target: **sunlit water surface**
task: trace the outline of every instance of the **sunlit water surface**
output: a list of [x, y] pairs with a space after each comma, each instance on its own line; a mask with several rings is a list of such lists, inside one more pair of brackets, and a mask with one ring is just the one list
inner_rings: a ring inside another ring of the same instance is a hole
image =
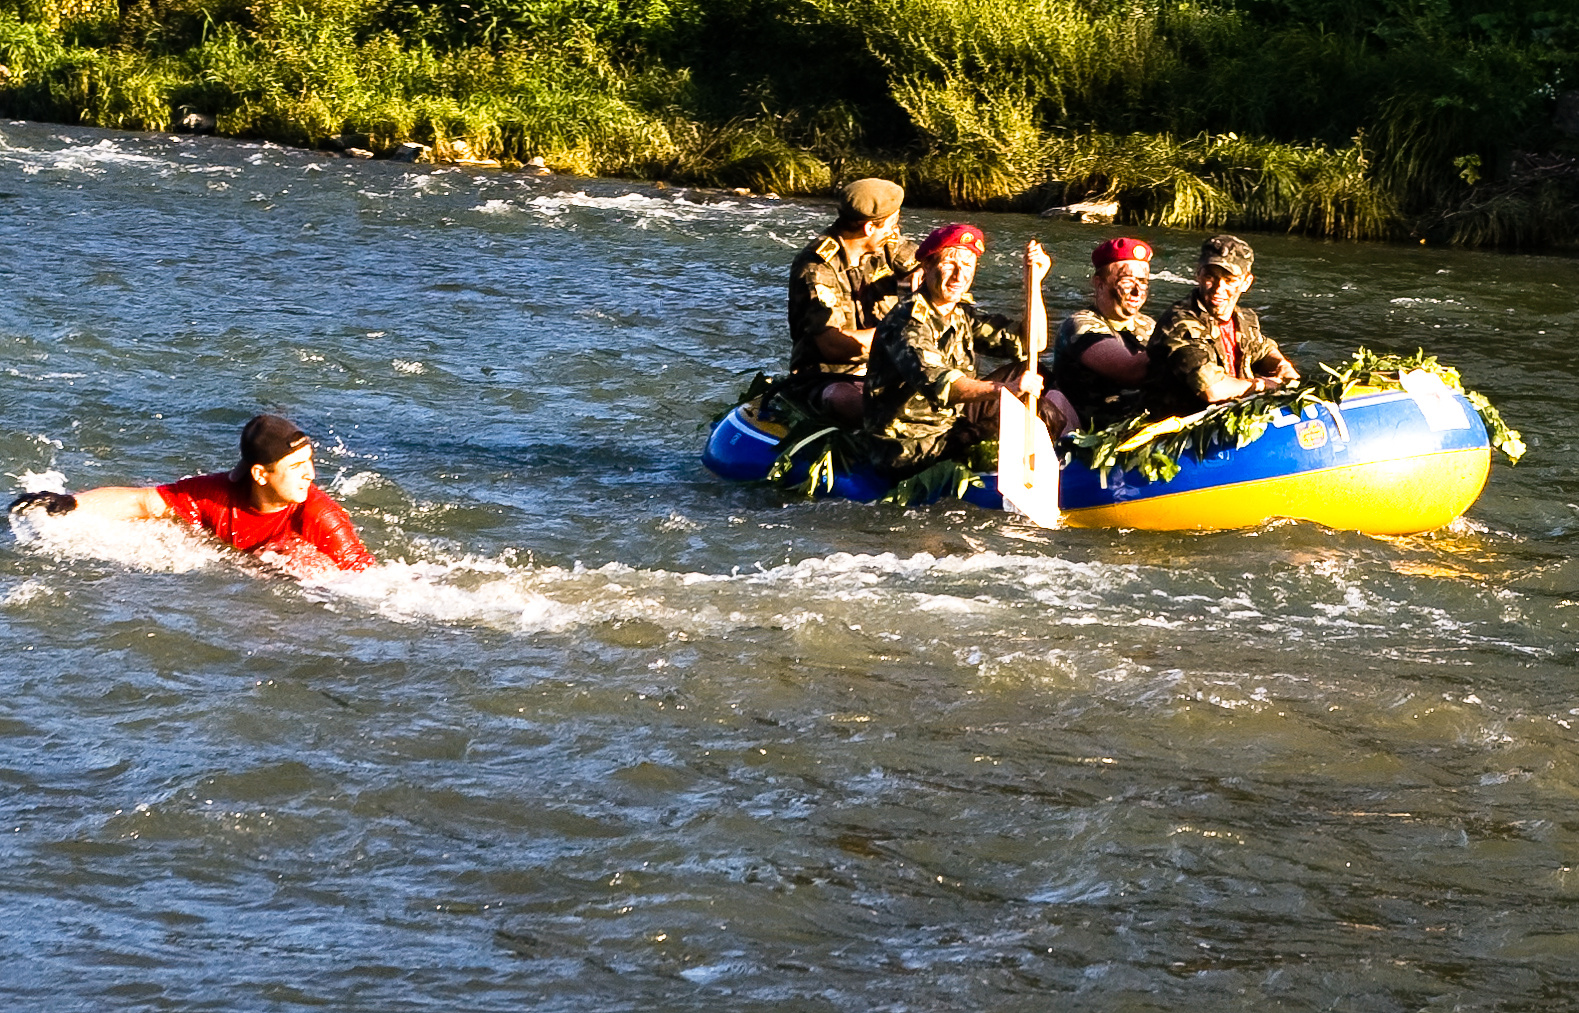
[[[1571, 625], [1578, 617], [1573, 260], [1257, 236], [1257, 283], [1248, 300], [1305, 371], [1358, 346], [1439, 353], [1522, 428], [1531, 447], [1449, 531], [1387, 540], [1292, 523], [1210, 535], [1037, 530], [977, 509], [811, 504], [714, 479], [697, 464], [707, 421], [758, 367], [782, 363], [785, 266], [831, 207], [579, 180], [347, 161], [279, 147], [11, 123], [0, 146], [0, 433], [6, 489], [153, 483], [230, 466], [239, 424], [258, 409], [289, 414], [319, 439], [320, 483], [344, 502], [384, 566], [362, 575], [303, 584], [166, 524], [40, 523], [0, 543], [1, 996], [8, 1008], [223, 1010], [1547, 1010], [1579, 1006], [1579, 699]], [[1016, 304], [1015, 245], [1038, 235], [1060, 258], [1047, 290], [1056, 316], [1080, 304], [1089, 249], [1109, 230], [982, 215], [992, 242], [977, 291], [985, 306]], [[1141, 230], [1160, 250], [1152, 310], [1182, 295], [1200, 235]], [[912, 236], [944, 219], [910, 212]]]

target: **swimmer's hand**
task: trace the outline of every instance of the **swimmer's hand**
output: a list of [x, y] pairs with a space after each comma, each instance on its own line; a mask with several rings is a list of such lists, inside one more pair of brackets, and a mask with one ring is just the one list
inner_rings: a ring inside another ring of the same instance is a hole
[[66, 514], [74, 510], [78, 505], [75, 497], [69, 494], [53, 492], [29, 492], [18, 497], [9, 506], [9, 513], [15, 515], [33, 507], [42, 507], [47, 514], [54, 516]]

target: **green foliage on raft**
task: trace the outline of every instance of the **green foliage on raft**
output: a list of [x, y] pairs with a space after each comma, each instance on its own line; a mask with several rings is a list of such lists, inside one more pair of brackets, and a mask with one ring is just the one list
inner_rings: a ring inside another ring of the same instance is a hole
[[984, 488], [985, 484], [981, 475], [966, 464], [945, 458], [933, 464], [920, 472], [897, 483], [881, 498], [881, 502], [904, 506], [929, 502], [944, 496], [962, 499], [969, 487]]
[[[1332, 415], [1341, 416], [1341, 400], [1358, 389], [1402, 390], [1401, 375], [1418, 369], [1437, 376], [1447, 388], [1464, 395], [1483, 419], [1491, 446], [1501, 452], [1511, 464], [1517, 464], [1527, 450], [1519, 432], [1508, 427], [1498, 411], [1481, 393], [1464, 388], [1458, 371], [1419, 349], [1413, 355], [1379, 354], [1362, 346], [1341, 367], [1320, 364], [1320, 374], [1276, 390], [1221, 403], [1169, 426], [1142, 413], [1099, 430], [1083, 429], [1069, 436], [1074, 457], [1106, 476], [1113, 470], [1137, 472], [1151, 482], [1169, 482], [1180, 472], [1179, 458], [1188, 453], [1201, 460], [1216, 447], [1243, 448], [1261, 437], [1279, 409], [1297, 415], [1310, 405], [1323, 405]], [[777, 420], [789, 429], [766, 479], [808, 497], [833, 490], [834, 468], [847, 468], [862, 457], [857, 435], [828, 424], [760, 372], [736, 403], [743, 404], [766, 394], [772, 396]], [[983, 475], [997, 470], [997, 441], [985, 441], [972, 447], [967, 461], [943, 460], [896, 484], [881, 501], [906, 506], [946, 496], [962, 499], [968, 487], [983, 487]], [[811, 461], [807, 475], [800, 482], [789, 482], [796, 458]]]
[[963, 499], [969, 488], [985, 488], [984, 475], [997, 471], [998, 457], [998, 440], [984, 440], [969, 447], [964, 462], [947, 459], [937, 462], [920, 472], [897, 483], [881, 498], [881, 502], [906, 506], [934, 501], [944, 497]]
[[[836, 469], [847, 469], [863, 456], [857, 435], [830, 423], [826, 418], [810, 410], [796, 395], [785, 389], [782, 380], [771, 379], [759, 372], [742, 394], [734, 407], [756, 401], [759, 410], [788, 430], [776, 446], [779, 452], [764, 479], [808, 498], [833, 491]], [[798, 483], [790, 480], [798, 458], [808, 462], [808, 473]]]
[[1491, 444], [1515, 465], [1526, 450], [1518, 432], [1507, 427], [1499, 412], [1480, 393], [1464, 390], [1458, 371], [1419, 350], [1413, 355], [1377, 354], [1361, 346], [1349, 363], [1337, 368], [1321, 364], [1321, 375], [1272, 391], [1215, 405], [1189, 418], [1179, 428], [1148, 439], [1137, 439], [1156, 422], [1144, 413], [1097, 431], [1083, 430], [1072, 435], [1077, 457], [1105, 477], [1112, 470], [1137, 472], [1150, 481], [1168, 482], [1179, 473], [1178, 459], [1187, 452], [1201, 459], [1215, 446], [1242, 448], [1260, 437], [1279, 408], [1296, 415], [1309, 405], [1320, 404], [1336, 415], [1342, 398], [1357, 388], [1402, 389], [1400, 374], [1418, 369], [1434, 374], [1450, 389], [1465, 395], [1484, 420]]
[[[827, 425], [813, 418], [801, 417], [778, 444], [781, 449], [766, 476], [767, 481], [784, 485], [809, 498], [820, 492], [833, 492], [835, 472], [835, 446], [841, 433], [839, 427]], [[791, 485], [789, 479], [797, 456], [809, 449], [810, 461], [806, 477], [799, 483]], [[848, 459], [848, 455], [840, 455], [842, 461]]]
[[417, 139], [442, 159], [467, 153], [517, 162], [539, 155], [555, 170], [790, 193], [821, 193], [864, 173], [900, 178], [921, 203], [1035, 210], [1087, 200], [1115, 203], [1120, 221], [1197, 228], [1282, 229], [1342, 238], [1417, 237], [1462, 244], [1536, 246], [1579, 240], [1579, 21], [1579, 7], [1540, 0], [1453, 0], [1378, 4], [1352, 0], [440, 0], [0, 0], [0, 109], [13, 116], [162, 131], [191, 111], [216, 115], [219, 133], [317, 146], [353, 134], [377, 152]]
[[[788, 429], [777, 445], [779, 452], [764, 479], [807, 498], [833, 491], [836, 469], [849, 470], [865, 457], [858, 433], [829, 424], [826, 419], [810, 411], [800, 400], [759, 372], [737, 401], [735, 407], [762, 398], [765, 404], [771, 398], [774, 420]], [[943, 460], [897, 483], [881, 498], [881, 502], [906, 506], [948, 496], [962, 499], [968, 487], [984, 488], [983, 473], [996, 470], [997, 441], [987, 441], [971, 447], [968, 461]], [[807, 463], [807, 474], [799, 481], [790, 480], [798, 459]]]

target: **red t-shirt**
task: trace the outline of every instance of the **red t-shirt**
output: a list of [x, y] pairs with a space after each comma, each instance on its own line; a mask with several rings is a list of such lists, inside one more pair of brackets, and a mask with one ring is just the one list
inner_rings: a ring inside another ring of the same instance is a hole
[[249, 507], [244, 486], [231, 481], [227, 472], [187, 478], [156, 488], [161, 497], [177, 516], [244, 552], [271, 550], [294, 556], [307, 546], [324, 555], [337, 567], [344, 570], [362, 570], [376, 562], [357, 535], [347, 512], [313, 484], [305, 502], [273, 513], [261, 513]]
[[1230, 375], [1236, 378], [1241, 378], [1240, 351], [1235, 320], [1231, 317], [1228, 322], [1218, 322], [1218, 327], [1221, 338]]

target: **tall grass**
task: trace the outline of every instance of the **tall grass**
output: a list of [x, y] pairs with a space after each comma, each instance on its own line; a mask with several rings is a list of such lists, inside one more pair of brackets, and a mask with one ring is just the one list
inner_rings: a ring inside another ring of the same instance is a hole
[[1122, 0], [1098, 5], [1084, 0], [897, 0], [809, 0], [826, 19], [858, 31], [871, 55], [888, 69], [897, 88], [909, 94], [967, 82], [989, 93], [1008, 89], [1054, 121], [1090, 113], [1100, 102], [1128, 106], [1138, 99], [1167, 51], [1155, 34], [1157, 15], [1155, 0]]
[[1204, 133], [1187, 139], [1137, 133], [1124, 136], [1091, 134], [1058, 136], [1050, 146], [1048, 165], [1050, 183], [1062, 204], [1080, 199], [1118, 202], [1123, 219], [1138, 223], [1196, 229], [1229, 226], [1252, 229], [1274, 228], [1352, 239], [1388, 236], [1398, 222], [1396, 205], [1370, 172], [1370, 163], [1358, 137], [1350, 146], [1336, 151], [1323, 145], [1293, 145]]
[[915, 78], [901, 79], [894, 88], [895, 101], [908, 113], [927, 147], [921, 158], [901, 169], [904, 182], [923, 200], [961, 206], [981, 206], [997, 198], [1016, 197], [1034, 185], [1043, 167], [1043, 136], [1033, 112], [1033, 99], [1023, 91], [1006, 90], [993, 95], [959, 77], [950, 76], [939, 85], [930, 85]]
[[[1415, 234], [1446, 242], [1535, 246], [1579, 239], [1575, 171], [1558, 156], [1579, 155], [1579, 142], [1551, 127], [1553, 96], [1579, 77], [1579, 11], [1537, 0], [1455, 0], [1379, 5], [1353, 0], [705, 0], [0, 0], [0, 110], [14, 115], [125, 128], [166, 129], [189, 110], [216, 115], [220, 132], [311, 146], [356, 133], [381, 152], [409, 140], [516, 161], [541, 156], [555, 170], [814, 194], [868, 172], [902, 180], [916, 201], [959, 207], [1039, 208], [1086, 199], [1116, 201], [1123, 221], [1182, 226], [1282, 229], [1350, 239]], [[1530, 151], [1559, 157], [1538, 174], [1517, 176]]]
[[1559, 214], [1554, 227], [1538, 229], [1533, 208], [1556, 209], [1569, 187], [1504, 187], [1489, 198], [1462, 169], [1477, 164], [1493, 182], [1508, 183], [1508, 166], [1520, 150], [1579, 153], [1579, 142], [1553, 131], [1548, 110], [1557, 91], [1579, 81], [1579, 8], [1536, 0], [1445, 0], [1424, 4], [1372, 4], [1351, 0], [1298, 0], [1252, 4], [1186, 0], [808, 0], [828, 18], [859, 32], [870, 56], [887, 68], [893, 97], [916, 128], [925, 150], [911, 174], [934, 198], [979, 205], [1036, 180], [1040, 163], [1065, 200], [1084, 195], [1117, 200], [1130, 220], [1277, 228], [1354, 238], [1410, 232], [1460, 243], [1546, 243], [1579, 239]]
[[1361, 137], [1339, 149], [1318, 143], [1290, 144], [1205, 132], [1181, 140], [1168, 133], [1111, 134], [1097, 131], [1045, 130], [1038, 126], [1031, 98], [1019, 92], [990, 93], [952, 78], [941, 87], [926, 88], [910, 83], [897, 89], [899, 104], [911, 115], [928, 147], [920, 157], [891, 166], [889, 172], [924, 200], [963, 207], [1010, 207], [1033, 210], [1085, 201], [1116, 203], [1123, 222], [1197, 229], [1229, 226], [1251, 229], [1277, 229], [1350, 239], [1383, 238], [1402, 228], [1397, 203], [1377, 178]]

